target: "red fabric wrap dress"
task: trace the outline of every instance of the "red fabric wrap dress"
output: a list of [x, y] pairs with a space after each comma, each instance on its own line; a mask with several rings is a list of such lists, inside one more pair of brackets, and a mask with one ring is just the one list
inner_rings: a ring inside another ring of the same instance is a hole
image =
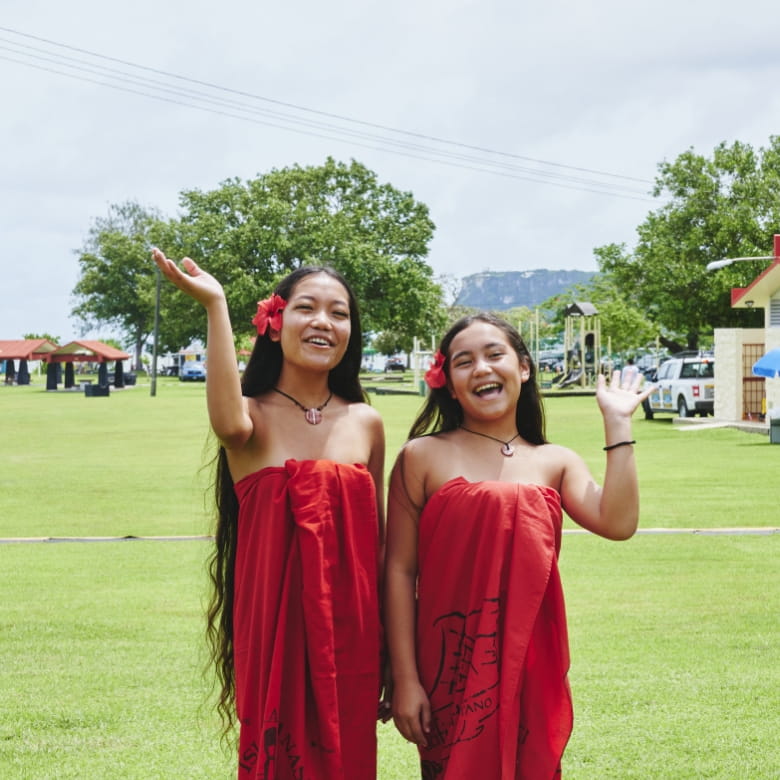
[[497, 482], [471, 483], [460, 477], [445, 483], [428, 501], [420, 517], [418, 551], [419, 559], [417, 653], [421, 681], [431, 701], [432, 726], [427, 749], [420, 749], [424, 779], [542, 780], [560, 776], [560, 760], [572, 728], [572, 707], [567, 677], [569, 660], [565, 610], [557, 562], [561, 536], [562, 514], [559, 493], [548, 487]]
[[380, 630], [377, 586], [378, 524], [374, 483], [366, 467], [322, 461], [289, 461], [282, 467], [269, 467], [243, 478], [234, 486], [240, 505], [235, 573], [233, 624], [237, 716], [240, 724], [238, 777], [244, 780], [367, 780], [376, 776], [376, 723], [380, 674]]

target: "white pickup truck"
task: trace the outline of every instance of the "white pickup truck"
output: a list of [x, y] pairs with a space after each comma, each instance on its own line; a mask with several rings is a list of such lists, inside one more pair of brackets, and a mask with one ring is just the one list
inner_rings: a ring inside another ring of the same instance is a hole
[[643, 404], [646, 419], [652, 419], [655, 413], [675, 413], [682, 417], [691, 417], [697, 414], [703, 417], [713, 414], [715, 389], [714, 372], [714, 358], [710, 355], [687, 355], [673, 357], [662, 363], [657, 372], [656, 388]]

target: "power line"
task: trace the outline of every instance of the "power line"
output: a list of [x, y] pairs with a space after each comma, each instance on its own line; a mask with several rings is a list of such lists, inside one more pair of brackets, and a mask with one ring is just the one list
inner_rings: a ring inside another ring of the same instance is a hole
[[[161, 101], [296, 133], [344, 142], [345, 137], [358, 146], [402, 155], [416, 159], [517, 179], [617, 197], [650, 201], [647, 193], [616, 181], [600, 181], [563, 171], [568, 171], [630, 182], [652, 183], [646, 180], [551, 162], [447, 140], [294, 105], [119, 59], [0, 26], [2, 31], [109, 62], [222, 93], [217, 95], [108, 66], [3, 38], [0, 48], [23, 59], [0, 55], [1, 59], [36, 69]], [[257, 106], [255, 100], [299, 111], [312, 116], [347, 122], [347, 127], [317, 118], [308, 118]], [[553, 167], [560, 170], [548, 170], [519, 165], [510, 160], [519, 160]], [[375, 128], [393, 134], [390, 138], [361, 128]], [[251, 103], [223, 95], [230, 95], [252, 99]], [[429, 144], [441, 144], [449, 148], [441, 149]], [[499, 158], [491, 160], [485, 153]]]
[[650, 184], [652, 180], [553, 162], [450, 140], [353, 118], [338, 114], [322, 111], [232, 88], [135, 63], [131, 61], [100, 54], [92, 51], [0, 26], [0, 30], [79, 53], [191, 83], [301, 111], [414, 137], [425, 140], [466, 148], [475, 151], [503, 156], [555, 167], [559, 167], [582, 172]]
[[[86, 77], [68, 73], [44, 66], [28, 63], [1, 55], [0, 59], [26, 65], [32, 68], [128, 93], [172, 104], [195, 109], [226, 117], [233, 118], [308, 136], [344, 142], [344, 139], [337, 136], [306, 130], [276, 122], [256, 119], [222, 110], [212, 109], [163, 96]], [[648, 201], [648, 198], [617, 193], [613, 191], [557, 182], [547, 178], [541, 178], [530, 175], [518, 175], [507, 171], [491, 170], [483, 166], [461, 164], [454, 161], [440, 160], [419, 154], [353, 141], [354, 145], [364, 148], [397, 154], [413, 159], [436, 163], [481, 173], [489, 173], [503, 177], [589, 193], [636, 200]], [[594, 187], [601, 185], [597, 182], [593, 182]]]

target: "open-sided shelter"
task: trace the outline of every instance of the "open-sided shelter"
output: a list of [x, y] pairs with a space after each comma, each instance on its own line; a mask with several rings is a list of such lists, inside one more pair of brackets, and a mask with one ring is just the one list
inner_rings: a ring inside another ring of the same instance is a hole
[[[30, 381], [29, 369], [27, 363], [31, 360], [45, 360], [47, 355], [57, 349], [57, 345], [47, 339], [23, 339], [21, 340], [0, 340], [0, 361], [5, 361], [6, 371], [6, 383], [10, 384], [15, 381], [19, 385], [27, 385]], [[18, 373], [14, 363], [15, 359], [19, 361]]]
[[65, 375], [64, 386], [67, 390], [75, 385], [73, 364], [77, 362], [95, 362], [99, 364], [98, 382], [99, 386], [108, 386], [107, 369], [107, 362], [116, 361], [115, 370], [114, 387], [124, 387], [122, 360], [130, 359], [130, 355], [109, 345], [99, 341], [83, 340], [77, 340], [69, 343], [49, 353], [45, 358], [48, 364], [47, 377], [47, 390], [57, 390], [57, 375], [56, 368], [57, 364], [65, 364]]

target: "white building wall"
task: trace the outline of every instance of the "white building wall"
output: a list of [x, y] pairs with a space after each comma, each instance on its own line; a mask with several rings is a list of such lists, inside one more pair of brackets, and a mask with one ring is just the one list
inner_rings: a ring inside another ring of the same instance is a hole
[[[741, 421], [743, 405], [742, 349], [744, 344], [764, 343], [769, 332], [759, 328], [751, 329], [715, 329], [714, 341], [715, 345], [714, 355], [715, 359], [715, 394], [714, 417], [721, 420], [734, 421]], [[767, 400], [769, 409], [769, 385], [773, 383], [780, 384], [780, 380], [771, 380], [767, 385]], [[780, 328], [777, 328], [778, 342], [780, 347]], [[780, 407], [780, 394], [776, 404]]]

